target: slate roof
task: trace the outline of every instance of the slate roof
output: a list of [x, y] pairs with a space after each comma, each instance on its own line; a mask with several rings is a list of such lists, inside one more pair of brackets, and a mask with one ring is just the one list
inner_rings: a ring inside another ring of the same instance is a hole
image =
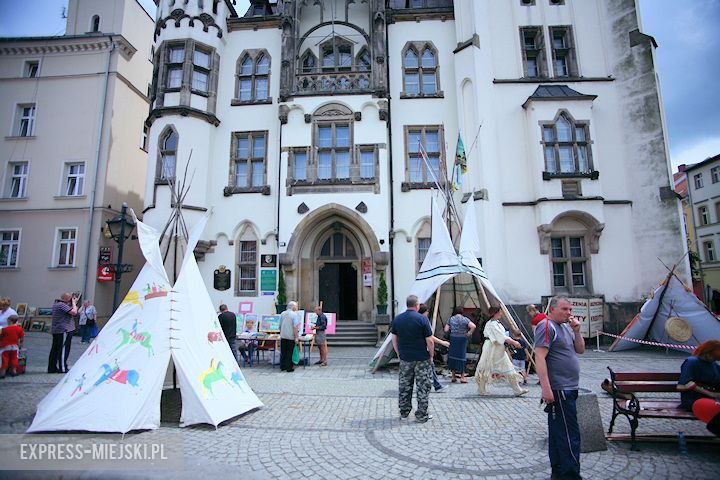
[[598, 95], [587, 94], [583, 94], [574, 90], [566, 85], [553, 85], [539, 85], [533, 94], [529, 96], [523, 105], [524, 109], [530, 101], [566, 100], [594, 100]]

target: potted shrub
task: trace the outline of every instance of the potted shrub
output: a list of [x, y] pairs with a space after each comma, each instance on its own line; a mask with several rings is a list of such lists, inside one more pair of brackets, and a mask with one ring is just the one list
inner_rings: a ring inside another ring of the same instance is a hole
[[278, 276], [278, 293], [276, 301], [276, 312], [279, 313], [283, 312], [286, 309], [287, 303], [286, 285], [284, 279], [284, 275], [282, 269], [279, 269]]
[[377, 292], [377, 311], [378, 315], [386, 315], [387, 311], [388, 291], [384, 273], [382, 270], [379, 275], [378, 287]]

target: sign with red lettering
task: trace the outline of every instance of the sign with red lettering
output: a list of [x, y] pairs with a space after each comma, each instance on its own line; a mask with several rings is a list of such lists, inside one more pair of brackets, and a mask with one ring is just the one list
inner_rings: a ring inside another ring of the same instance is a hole
[[114, 280], [114, 272], [111, 266], [106, 266], [100, 265], [97, 269], [97, 282], [110, 282]]

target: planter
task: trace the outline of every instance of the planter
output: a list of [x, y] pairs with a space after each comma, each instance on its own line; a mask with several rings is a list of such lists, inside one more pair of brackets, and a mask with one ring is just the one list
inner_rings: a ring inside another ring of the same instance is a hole
[[378, 315], [386, 315], [387, 311], [387, 304], [382, 304], [384, 305], [376, 305]]

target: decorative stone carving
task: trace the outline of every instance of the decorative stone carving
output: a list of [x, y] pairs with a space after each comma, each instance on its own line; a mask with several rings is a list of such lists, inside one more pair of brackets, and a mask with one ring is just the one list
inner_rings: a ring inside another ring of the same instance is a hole
[[367, 213], [368, 209], [365, 203], [361, 201], [355, 208], [359, 212], [364, 214]]
[[279, 253], [278, 259], [280, 264], [285, 272], [290, 272], [294, 271], [295, 267], [295, 262], [293, 258], [287, 253]]
[[589, 229], [588, 242], [588, 248], [592, 254], [597, 254], [599, 251], [599, 238], [605, 226], [605, 223], [598, 223]]
[[300, 214], [304, 214], [308, 212], [309, 211], [309, 207], [303, 202], [297, 208], [297, 212]]
[[283, 125], [288, 123], [288, 119], [290, 108], [286, 105], [280, 105], [278, 108], [278, 117], [280, 121]]
[[312, 115], [310, 114], [305, 114], [304, 116], [304, 120], [306, 124], [310, 124], [312, 120]]
[[379, 120], [383, 121], [387, 121], [388, 117], [388, 101], [386, 100], [381, 100], [379, 101], [378, 102], [378, 110]]
[[357, 121], [361, 121], [362, 119], [362, 112], [358, 111], [356, 112], [354, 112], [354, 119]]
[[382, 252], [378, 251], [373, 253], [373, 260], [375, 264], [377, 269], [382, 270], [389, 264], [389, 252]]
[[551, 224], [544, 224], [537, 227], [538, 235], [539, 233], [540, 249], [540, 254], [548, 254], [550, 250], [551, 238], [551, 234], [553, 228]]

